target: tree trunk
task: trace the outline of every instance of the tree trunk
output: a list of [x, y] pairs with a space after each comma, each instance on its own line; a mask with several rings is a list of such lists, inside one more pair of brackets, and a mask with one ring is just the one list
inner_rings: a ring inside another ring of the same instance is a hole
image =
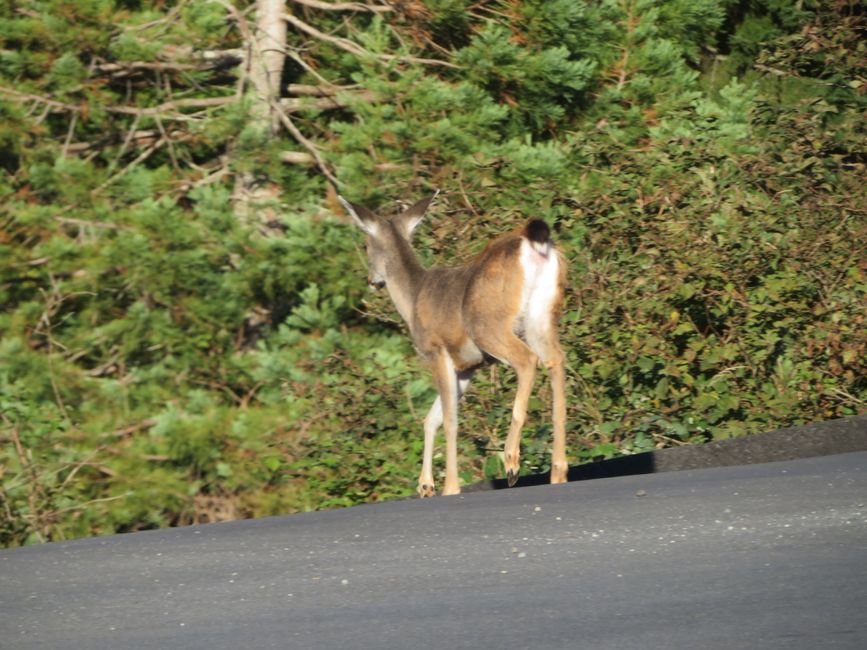
[[272, 107], [280, 96], [280, 85], [285, 57], [287, 26], [283, 17], [286, 11], [285, 0], [256, 0], [256, 23], [250, 61], [250, 89], [254, 94], [251, 112], [255, 122], [263, 130], [268, 129], [271, 134], [276, 134], [280, 127], [278, 119]]
[[[285, 0], [257, 0], [255, 24], [251, 33], [245, 33], [247, 57], [247, 85], [244, 91], [250, 103], [250, 125], [263, 140], [275, 136], [280, 128], [279, 118], [274, 109], [275, 104], [280, 98], [280, 86], [285, 56], [287, 27], [283, 17], [286, 11]], [[257, 223], [264, 232], [270, 233], [277, 222], [277, 211], [274, 204], [279, 202], [280, 188], [266, 179], [257, 179], [250, 169], [236, 169], [233, 207], [238, 219], [249, 224]]]

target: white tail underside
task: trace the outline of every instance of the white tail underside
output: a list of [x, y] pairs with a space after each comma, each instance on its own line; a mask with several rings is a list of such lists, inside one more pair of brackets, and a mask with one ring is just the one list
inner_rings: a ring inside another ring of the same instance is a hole
[[[545, 343], [549, 338], [552, 325], [552, 310], [558, 295], [559, 262], [557, 255], [550, 255], [550, 243], [541, 244], [524, 239], [521, 244], [520, 261], [524, 277], [521, 300], [521, 306], [517, 321], [516, 328], [533, 351], [539, 356], [543, 363], [547, 360], [549, 352]], [[544, 247], [544, 252], [539, 251], [539, 247]]]

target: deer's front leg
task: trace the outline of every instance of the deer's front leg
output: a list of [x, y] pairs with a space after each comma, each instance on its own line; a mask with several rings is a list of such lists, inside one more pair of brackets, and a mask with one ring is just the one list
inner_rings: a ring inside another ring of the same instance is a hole
[[422, 498], [435, 496], [435, 487], [433, 473], [433, 452], [436, 434], [443, 421], [442, 399], [438, 396], [433, 403], [424, 421], [424, 444], [422, 469], [418, 484], [418, 493]]
[[[443, 423], [443, 411], [441, 399], [438, 395], [424, 420], [424, 434], [425, 432], [422, 469], [418, 484], [418, 493], [422, 498], [435, 496], [435, 485], [433, 475], [433, 455], [437, 430]], [[457, 373], [457, 392], [456, 403], [460, 401], [470, 382], [473, 373], [472, 369]], [[454, 410], [457, 414], [457, 404]]]
[[458, 378], [451, 358], [446, 350], [442, 349], [437, 352], [433, 360], [432, 367], [442, 409], [442, 419], [446, 440], [446, 474], [445, 483], [442, 494], [447, 495], [460, 494], [457, 466], [457, 404], [459, 395]]

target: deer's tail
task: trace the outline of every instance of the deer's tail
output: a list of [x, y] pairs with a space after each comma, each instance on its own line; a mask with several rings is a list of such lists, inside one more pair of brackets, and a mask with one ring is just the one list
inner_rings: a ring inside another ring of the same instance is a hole
[[530, 243], [535, 250], [542, 255], [547, 256], [551, 249], [552, 245], [550, 234], [550, 229], [546, 222], [540, 219], [532, 219], [526, 223], [524, 230], [523, 235]]

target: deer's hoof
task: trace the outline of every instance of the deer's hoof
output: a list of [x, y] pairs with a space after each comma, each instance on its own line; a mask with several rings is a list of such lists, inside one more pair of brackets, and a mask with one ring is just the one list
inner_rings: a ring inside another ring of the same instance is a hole
[[519, 476], [519, 471], [514, 469], [508, 469], [507, 474], [507, 483], [509, 487], [513, 487], [517, 483]]
[[417, 490], [420, 498], [429, 498], [435, 496], [435, 487], [431, 484], [419, 484]]
[[550, 481], [553, 484], [557, 484], [566, 483], [568, 479], [568, 466], [559, 466], [555, 465], [551, 470]]

